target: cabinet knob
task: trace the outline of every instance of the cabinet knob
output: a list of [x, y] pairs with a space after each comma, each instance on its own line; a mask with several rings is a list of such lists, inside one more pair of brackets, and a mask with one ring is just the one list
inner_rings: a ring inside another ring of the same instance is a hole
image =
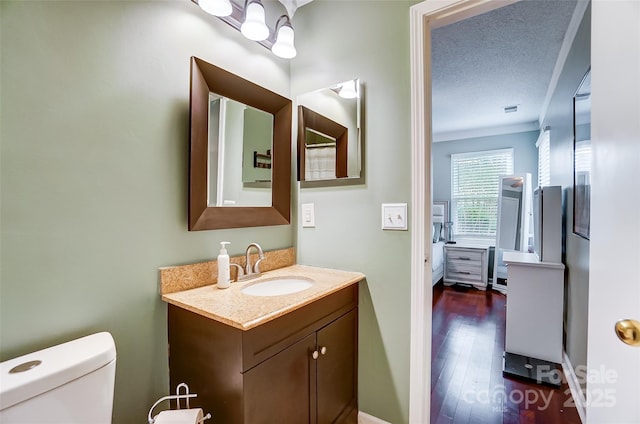
[[312, 354], [312, 358], [315, 360], [318, 359], [319, 355], [319, 354], [317, 350], [314, 350]]
[[326, 354], [327, 350], [327, 348], [323, 346], [320, 351], [321, 354], [324, 355]]

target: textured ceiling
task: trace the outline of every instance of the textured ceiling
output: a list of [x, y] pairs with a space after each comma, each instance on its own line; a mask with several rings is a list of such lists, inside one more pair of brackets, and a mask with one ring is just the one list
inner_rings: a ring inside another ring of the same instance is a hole
[[[433, 130], [435, 142], [455, 138], [453, 134], [480, 132], [487, 134], [504, 132], [504, 128], [526, 124], [536, 127], [563, 40], [578, 0], [523, 0], [511, 5], [446, 26], [432, 31]], [[518, 112], [505, 114], [504, 107], [518, 105]]]

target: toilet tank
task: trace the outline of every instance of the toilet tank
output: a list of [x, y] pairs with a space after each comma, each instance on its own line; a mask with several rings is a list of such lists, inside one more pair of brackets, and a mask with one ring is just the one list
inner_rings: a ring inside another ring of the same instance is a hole
[[111, 423], [115, 375], [116, 353], [114, 340], [109, 332], [101, 332], [64, 343], [0, 363], [0, 424], [20, 423], [105, 423]]

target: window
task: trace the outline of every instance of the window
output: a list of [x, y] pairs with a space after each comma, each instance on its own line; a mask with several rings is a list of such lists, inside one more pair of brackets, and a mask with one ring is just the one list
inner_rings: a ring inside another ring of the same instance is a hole
[[542, 187], [551, 185], [550, 176], [550, 130], [548, 126], [541, 133], [536, 143], [536, 147], [538, 148], [538, 186]]
[[453, 231], [456, 236], [483, 238], [496, 238], [497, 209], [499, 189], [499, 176], [513, 174], [513, 149], [502, 149], [498, 150], [457, 154], [452, 154], [451, 158], [452, 174], [452, 188], [451, 192], [453, 227]]

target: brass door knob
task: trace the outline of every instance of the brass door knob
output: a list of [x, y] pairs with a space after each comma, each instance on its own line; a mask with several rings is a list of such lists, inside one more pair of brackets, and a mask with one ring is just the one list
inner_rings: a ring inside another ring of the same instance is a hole
[[631, 346], [640, 346], [640, 322], [636, 320], [630, 319], [619, 320], [615, 325], [615, 330], [618, 337], [622, 342]]

